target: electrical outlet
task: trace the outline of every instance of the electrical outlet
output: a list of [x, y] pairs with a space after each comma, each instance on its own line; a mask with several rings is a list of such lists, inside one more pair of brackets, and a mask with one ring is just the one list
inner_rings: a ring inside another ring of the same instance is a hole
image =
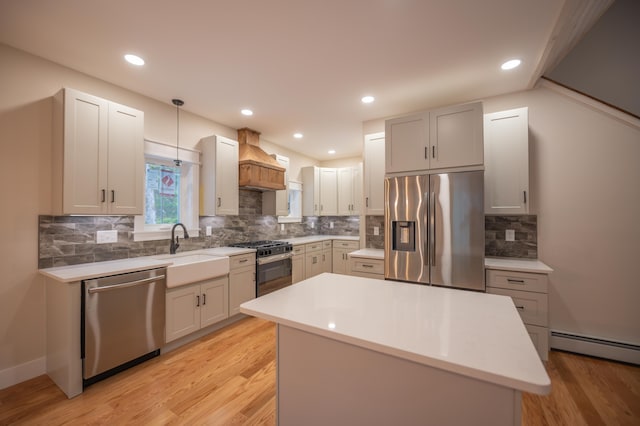
[[310, 222], [310, 226], [313, 230], [315, 227], [315, 222], [311, 221], [313, 222]]
[[330, 222], [330, 229], [333, 229], [334, 227], [334, 222]]
[[206, 236], [211, 236], [212, 234], [212, 227], [210, 226], [206, 226]]
[[374, 236], [378, 236], [379, 234], [379, 228], [378, 226], [374, 226], [373, 230], [373, 234]]
[[515, 230], [509, 229], [507, 229], [505, 233], [505, 240], [508, 241], [515, 241]]
[[285, 231], [285, 226], [283, 222], [281, 225], [280, 223], [280, 231], [283, 232]]
[[117, 242], [117, 230], [110, 230], [108, 231], [97, 231], [96, 234], [96, 243], [99, 244], [109, 243], [113, 243]]

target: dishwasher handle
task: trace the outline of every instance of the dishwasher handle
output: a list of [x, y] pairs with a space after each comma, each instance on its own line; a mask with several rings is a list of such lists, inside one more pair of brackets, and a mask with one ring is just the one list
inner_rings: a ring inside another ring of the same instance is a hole
[[87, 290], [89, 294], [97, 293], [119, 289], [130, 287], [146, 283], [160, 280], [165, 278], [165, 275], [160, 275], [152, 277], [118, 284], [116, 284], [107, 286], [97, 287], [90, 288]]

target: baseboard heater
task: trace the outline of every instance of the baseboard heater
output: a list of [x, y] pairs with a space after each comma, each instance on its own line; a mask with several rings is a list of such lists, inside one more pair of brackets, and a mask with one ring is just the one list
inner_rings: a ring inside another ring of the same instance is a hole
[[555, 330], [551, 330], [550, 344], [551, 348], [614, 360], [640, 365], [640, 345], [623, 342], [619, 342], [595, 337], [582, 335]]

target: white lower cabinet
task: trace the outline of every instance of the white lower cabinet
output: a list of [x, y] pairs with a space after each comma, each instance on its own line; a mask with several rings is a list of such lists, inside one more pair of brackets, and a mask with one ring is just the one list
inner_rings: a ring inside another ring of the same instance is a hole
[[305, 249], [305, 279], [310, 278], [323, 272], [323, 260], [322, 262], [323, 254], [322, 248], [324, 243], [321, 241], [319, 242], [306, 244]]
[[167, 343], [225, 319], [229, 316], [228, 292], [229, 282], [228, 276], [216, 278], [166, 290], [166, 336], [165, 340]]
[[256, 295], [256, 267], [255, 263], [256, 257], [255, 253], [249, 253], [240, 255], [230, 256], [229, 289], [229, 317], [240, 313], [240, 305], [249, 300], [255, 299]]
[[349, 256], [349, 275], [378, 279], [384, 279], [384, 259], [375, 259]]
[[332, 269], [333, 273], [348, 274], [348, 253], [359, 249], [360, 245], [359, 241], [337, 240], [333, 240], [332, 259]]
[[496, 270], [486, 269], [486, 277], [487, 293], [503, 295], [511, 297], [534, 344], [542, 360], [548, 360], [549, 342], [548, 313], [548, 274], [534, 273], [505, 270]]
[[294, 245], [292, 253], [293, 253], [292, 260], [292, 283], [294, 284], [301, 281], [305, 279], [305, 245]]
[[326, 272], [330, 273], [333, 271], [332, 264], [332, 240], [327, 240], [322, 242], [322, 254], [321, 261], [322, 265], [321, 272]]

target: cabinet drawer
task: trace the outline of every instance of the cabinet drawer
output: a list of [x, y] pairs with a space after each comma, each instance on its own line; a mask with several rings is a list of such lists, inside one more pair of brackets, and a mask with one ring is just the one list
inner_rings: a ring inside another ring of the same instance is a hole
[[363, 272], [367, 273], [374, 274], [384, 275], [384, 261], [377, 259], [351, 258], [351, 270], [353, 273], [358, 272]]
[[548, 326], [548, 298], [546, 294], [522, 291], [511, 290], [489, 287], [487, 289], [488, 293], [503, 295], [511, 297], [524, 323], [527, 324], [536, 325], [544, 327]]
[[333, 248], [332, 247], [332, 240], [326, 240], [322, 242], [322, 246], [324, 250]]
[[297, 255], [304, 254], [305, 252], [305, 245], [294, 245], [292, 251], [293, 255]]
[[344, 248], [356, 250], [360, 248], [360, 244], [359, 241], [337, 240], [333, 240], [333, 247], [336, 248]]
[[532, 325], [525, 324], [528, 333], [540, 357], [544, 361], [548, 361], [549, 343], [549, 330], [547, 327], [543, 327]]
[[230, 256], [230, 269], [234, 269], [243, 267], [255, 264], [255, 253], [250, 253], [246, 254], [233, 256]]
[[305, 248], [305, 252], [308, 253], [317, 251], [321, 251], [323, 246], [322, 242], [318, 242], [316, 243], [312, 243], [306, 244]]
[[487, 270], [486, 282], [488, 287], [495, 287], [514, 290], [528, 291], [542, 293], [547, 293], [548, 281], [548, 276], [545, 274], [541, 274], [520, 272], [499, 270]]

